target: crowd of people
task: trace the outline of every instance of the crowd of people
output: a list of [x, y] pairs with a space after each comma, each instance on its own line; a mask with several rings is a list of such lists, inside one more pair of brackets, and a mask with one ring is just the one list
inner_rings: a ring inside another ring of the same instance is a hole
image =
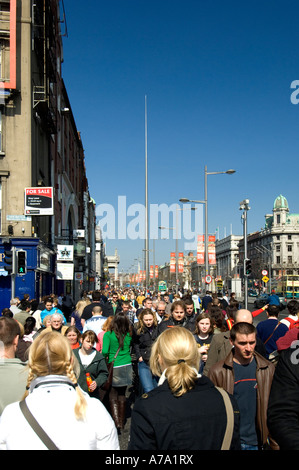
[[[299, 301], [291, 300], [287, 306], [289, 314], [284, 320], [278, 321], [280, 310], [272, 295], [265, 307], [253, 312], [242, 308], [234, 293], [229, 296], [207, 291], [203, 298], [196, 292], [163, 293], [129, 289], [124, 290], [83, 292], [76, 305], [70, 297], [50, 295], [38, 302], [26, 295], [21, 299], [12, 299], [9, 307], [2, 310], [0, 322], [0, 449], [46, 449], [50, 442], [44, 442], [28, 422], [25, 435], [15, 428], [25, 420], [22, 407], [26, 406], [41, 426], [50, 436], [51, 444], [60, 449], [119, 449], [119, 436], [123, 431], [129, 409], [127, 396], [130, 389], [134, 397], [131, 413], [129, 450], [166, 450], [235, 449], [239, 450], [282, 449], [297, 449], [299, 442], [299, 417], [297, 411], [299, 384], [298, 362], [296, 352], [299, 330]], [[268, 318], [254, 326], [253, 320], [265, 310]]]

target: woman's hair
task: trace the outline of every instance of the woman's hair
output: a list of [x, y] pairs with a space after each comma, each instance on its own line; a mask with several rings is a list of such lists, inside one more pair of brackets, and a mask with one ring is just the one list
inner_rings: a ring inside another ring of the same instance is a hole
[[90, 299], [87, 297], [88, 298], [83, 298], [83, 299], [78, 301], [76, 305], [76, 311], [80, 318], [82, 314], [85, 307], [91, 303]]
[[[68, 340], [64, 336], [57, 332], [53, 331], [49, 331], [37, 337], [30, 346], [28, 363], [29, 371], [27, 384], [27, 388], [29, 389], [31, 382], [38, 377], [45, 377], [49, 375], [62, 375], [67, 376], [76, 387], [77, 398], [74, 409], [75, 415], [78, 420], [84, 420], [87, 404], [85, 398], [81, 390], [77, 385], [77, 377], [79, 372], [78, 368], [78, 364], [73, 355], [71, 347]], [[25, 393], [25, 397], [28, 395], [28, 389]], [[74, 369], [76, 369], [76, 375], [75, 373]]]
[[220, 307], [214, 306], [209, 309], [209, 313], [213, 322], [214, 322], [214, 328], [218, 328], [221, 332], [228, 331], [228, 327], [226, 326], [224, 322], [224, 318], [222, 310]]
[[86, 338], [90, 339], [92, 343], [96, 343], [98, 342], [98, 338], [95, 332], [91, 330], [86, 330], [82, 335], [81, 339], [82, 343], [83, 343]]
[[24, 334], [27, 335], [28, 335], [32, 333], [35, 327], [36, 323], [36, 319], [34, 317], [30, 316], [25, 320], [24, 329]]
[[197, 316], [196, 321], [195, 334], [200, 334], [199, 322], [204, 319], [209, 319], [210, 321], [210, 327], [207, 333], [209, 334], [209, 335], [213, 333], [214, 329], [214, 323], [209, 313], [207, 312], [202, 312]]
[[111, 331], [111, 324], [114, 317], [114, 315], [110, 315], [107, 319], [102, 326], [102, 331], [106, 332], [107, 331]]
[[77, 326], [71, 325], [73, 326], [69, 326], [65, 332], [64, 335], [65, 336], [69, 335], [67, 334], [71, 332], [72, 332], [76, 333], [78, 341], [79, 341], [80, 337], [81, 337], [81, 333], [80, 332], [76, 327]]
[[[163, 369], [167, 369], [165, 373], [170, 389], [175, 396], [181, 396], [194, 387], [198, 374], [200, 359], [200, 354], [194, 336], [190, 331], [183, 327], [173, 327], [166, 330], [158, 336], [152, 347], [150, 359], [150, 368], [153, 374], [157, 376], [161, 376]], [[163, 368], [161, 366], [162, 362]]]
[[118, 340], [120, 348], [122, 349], [123, 348], [125, 336], [129, 333], [132, 337], [132, 327], [130, 322], [126, 314], [119, 312], [114, 317], [111, 323], [110, 331], [114, 331], [114, 332]]
[[157, 318], [155, 312], [154, 313], [151, 309], [147, 308], [142, 310], [138, 317], [138, 322], [136, 332], [137, 330], [137, 334], [140, 334], [146, 331], [146, 325], [144, 324], [144, 320], [143, 320], [145, 315], [152, 315], [153, 317], [153, 325], [156, 327], [158, 323], [157, 322]]

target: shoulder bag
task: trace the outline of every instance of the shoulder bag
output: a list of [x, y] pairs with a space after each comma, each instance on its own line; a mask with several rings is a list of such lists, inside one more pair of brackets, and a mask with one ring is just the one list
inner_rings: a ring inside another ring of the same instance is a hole
[[104, 391], [109, 391], [112, 385], [113, 375], [113, 370], [114, 362], [121, 348], [119, 347], [112, 361], [113, 362], [108, 363], [107, 365], [108, 373], [108, 377], [106, 381], [101, 387]]
[[30, 411], [27, 405], [25, 399], [18, 403], [23, 414], [27, 421], [34, 431], [49, 450], [59, 450], [57, 446], [55, 444], [45, 432], [41, 426], [39, 424]]
[[215, 387], [221, 394], [223, 398], [226, 410], [227, 416], [227, 424], [225, 433], [222, 445], [221, 450], [229, 450], [231, 445], [232, 438], [234, 425], [234, 413], [232, 405], [229, 397], [227, 392], [223, 389], [219, 387]]

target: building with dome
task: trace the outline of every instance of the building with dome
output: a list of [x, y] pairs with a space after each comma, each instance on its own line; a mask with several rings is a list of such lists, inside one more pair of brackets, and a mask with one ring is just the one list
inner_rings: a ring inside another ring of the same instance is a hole
[[[272, 213], [265, 215], [265, 225], [261, 230], [248, 235], [248, 258], [252, 260], [252, 278], [258, 280], [262, 279], [262, 271], [267, 269], [268, 273], [269, 283], [268, 287], [275, 288], [282, 275], [290, 275], [299, 274], [299, 214], [295, 213], [290, 213], [288, 202], [285, 196], [280, 194], [275, 200], [273, 206]], [[244, 253], [244, 244], [242, 239], [239, 246], [240, 252], [240, 261], [243, 261], [242, 250]]]

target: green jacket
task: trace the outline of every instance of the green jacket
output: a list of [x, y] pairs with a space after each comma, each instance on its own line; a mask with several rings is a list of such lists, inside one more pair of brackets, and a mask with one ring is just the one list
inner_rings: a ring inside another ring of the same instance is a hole
[[[103, 356], [100, 352], [96, 351], [96, 355], [92, 361], [87, 367], [83, 366], [82, 362], [81, 362], [79, 353], [80, 349], [80, 348], [72, 350], [79, 363], [80, 367], [80, 374], [78, 379], [78, 383], [80, 387], [92, 397], [99, 398], [99, 389], [106, 381], [108, 377], [108, 372], [105, 360]], [[88, 392], [88, 388], [86, 380], [86, 373], [90, 373], [91, 379], [97, 382], [97, 387], [94, 392]]]
[[[108, 359], [108, 363], [112, 362], [115, 355], [119, 347], [119, 343], [117, 338], [114, 332], [107, 331], [103, 337], [103, 343], [102, 354]], [[132, 338], [128, 332], [124, 339], [124, 343], [123, 347], [119, 352], [117, 357], [114, 363], [114, 367], [119, 366], [131, 364], [131, 355], [130, 351]]]

